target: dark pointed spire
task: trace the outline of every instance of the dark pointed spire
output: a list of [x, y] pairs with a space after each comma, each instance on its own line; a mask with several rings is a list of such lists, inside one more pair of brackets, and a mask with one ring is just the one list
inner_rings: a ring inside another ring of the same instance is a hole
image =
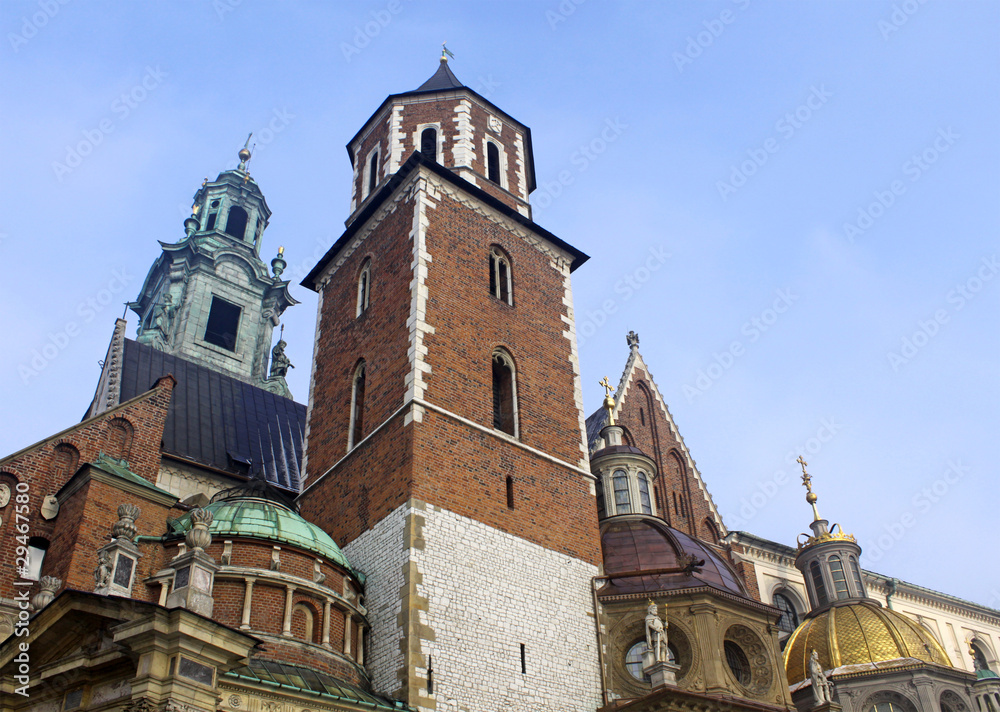
[[448, 59], [449, 52], [443, 47], [442, 53], [439, 66], [436, 72], [426, 81], [414, 91], [420, 92], [431, 91], [443, 91], [460, 88], [464, 86], [449, 68]]

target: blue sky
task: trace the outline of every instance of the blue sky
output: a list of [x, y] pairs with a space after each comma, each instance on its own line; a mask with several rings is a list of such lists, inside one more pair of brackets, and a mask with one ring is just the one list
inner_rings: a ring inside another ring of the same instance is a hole
[[[250, 168], [274, 213], [263, 242], [265, 260], [284, 244], [292, 278], [301, 278], [340, 233], [348, 211], [350, 166], [343, 147], [387, 94], [413, 89], [434, 72], [442, 40], [457, 55], [450, 66], [461, 80], [532, 128], [539, 189], [533, 197], [537, 222], [593, 257], [573, 277], [587, 412], [600, 404], [599, 378], [618, 379], [627, 357], [626, 331], [637, 330], [646, 360], [728, 525], [791, 544], [810, 519], [794, 458], [801, 451], [810, 464], [822, 514], [858, 536], [868, 568], [1000, 608], [1000, 587], [987, 528], [997, 511], [998, 368], [1000, 116], [1000, 2], [765, 3], [754, 0], [687, 3], [509, 2], [419, 3], [411, 0], [341, 3], [269, 3], [229, 0], [121, 4], [7, 0], [0, 18], [0, 153], [0, 246], [7, 269], [0, 291], [9, 338], [2, 353], [0, 395], [7, 409], [0, 452], [11, 452], [79, 421], [91, 398], [115, 318], [137, 293], [161, 241], [176, 241], [200, 181], [232, 166], [247, 133], [254, 130], [258, 147]], [[315, 294], [295, 285], [296, 306], [285, 317], [293, 394], [305, 402], [315, 319]]]

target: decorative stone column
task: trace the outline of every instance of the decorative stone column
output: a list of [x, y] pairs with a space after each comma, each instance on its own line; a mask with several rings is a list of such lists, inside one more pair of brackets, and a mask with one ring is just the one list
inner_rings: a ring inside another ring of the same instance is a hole
[[207, 617], [211, 617], [214, 606], [213, 590], [214, 576], [218, 568], [213, 558], [204, 552], [204, 548], [211, 544], [211, 534], [208, 528], [213, 518], [211, 511], [198, 508], [191, 511], [192, 528], [188, 531], [185, 540], [189, 549], [180, 554], [171, 561], [170, 565], [175, 571], [172, 592], [167, 596], [166, 608], [184, 608]]
[[251, 618], [253, 586], [256, 578], [250, 577], [245, 578], [245, 590], [242, 617], [240, 629], [245, 630], [249, 630], [251, 626], [250, 624]]
[[112, 526], [112, 541], [98, 550], [98, 564], [94, 574], [95, 582], [94, 592], [101, 595], [112, 595], [126, 597], [131, 597], [135, 576], [137, 561], [142, 556], [134, 542], [137, 531], [135, 521], [140, 515], [140, 508], [133, 504], [125, 503], [117, 508], [118, 521]]

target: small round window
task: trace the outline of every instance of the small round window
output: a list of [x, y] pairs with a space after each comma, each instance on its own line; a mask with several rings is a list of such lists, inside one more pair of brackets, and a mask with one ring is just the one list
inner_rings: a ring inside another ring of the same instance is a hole
[[727, 663], [737, 681], [742, 685], [746, 686], [750, 684], [752, 678], [749, 660], [741, 647], [733, 641], [724, 641], [724, 650]]
[[[640, 639], [630, 647], [625, 656], [625, 665], [629, 673], [637, 680], [645, 682], [650, 682], [650, 676], [643, 674], [644, 659], [648, 648], [645, 640]], [[668, 642], [667, 649], [668, 661], [672, 663], [676, 662], [678, 656], [676, 650], [672, 644]]]

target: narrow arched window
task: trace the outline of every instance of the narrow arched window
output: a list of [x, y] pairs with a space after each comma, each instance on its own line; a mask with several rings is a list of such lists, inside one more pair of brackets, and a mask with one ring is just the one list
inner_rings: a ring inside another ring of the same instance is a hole
[[421, 145], [420, 152], [427, 158], [433, 161], [437, 161], [437, 132], [435, 128], [425, 128], [421, 134]]
[[640, 505], [642, 513], [647, 514], [652, 514], [652, 510], [649, 492], [649, 487], [647, 477], [643, 472], [638, 472], [638, 488], [640, 500]]
[[615, 504], [615, 514], [626, 514], [632, 511], [627, 473], [623, 470], [618, 470], [614, 472], [612, 480], [614, 490]]
[[225, 231], [229, 235], [238, 239], [243, 239], [245, 235], [248, 221], [248, 214], [242, 207], [236, 206], [232, 206], [229, 211]]
[[358, 279], [358, 287], [356, 316], [360, 317], [368, 308], [370, 296], [370, 286], [371, 278], [370, 259], [363, 266]]
[[845, 573], [842, 562], [839, 556], [834, 555], [829, 557], [828, 562], [837, 598], [840, 599], [849, 598], [849, 593]]
[[799, 621], [797, 611], [789, 598], [781, 593], [775, 593], [773, 596], [773, 605], [783, 612], [779, 620], [778, 627], [783, 631], [791, 633], [798, 627]]
[[516, 390], [514, 363], [508, 353], [498, 350], [493, 352], [492, 361], [493, 426], [494, 428], [510, 435], [517, 436]]
[[355, 369], [353, 381], [348, 450], [352, 448], [360, 442], [363, 436], [364, 426], [364, 406], [366, 386], [366, 363], [362, 360]]
[[79, 461], [80, 454], [76, 447], [67, 443], [61, 443], [56, 445], [53, 452], [52, 467], [52, 474], [59, 478], [72, 476], [75, 472]]
[[500, 167], [500, 160], [499, 149], [495, 143], [489, 142], [487, 145], [487, 176], [489, 180], [500, 185], [501, 180]]
[[819, 606], [825, 605], [828, 601], [826, 590], [819, 564], [816, 560], [810, 564], [810, 571], [813, 581], [814, 587]]
[[370, 194], [374, 191], [378, 183], [378, 166], [379, 154], [377, 150], [371, 155], [369, 164], [367, 193]]
[[121, 460], [128, 460], [133, 437], [134, 430], [131, 424], [126, 420], [122, 418], [114, 418], [109, 425], [107, 439], [107, 453], [114, 458]]
[[853, 556], [849, 556], [849, 561], [855, 586], [856, 587], [858, 596], [865, 596], [865, 590], [860, 571], [857, 559]]
[[499, 247], [493, 246], [490, 251], [489, 261], [490, 273], [490, 291], [491, 295], [509, 305], [513, 305], [512, 296], [512, 280], [510, 260]]

